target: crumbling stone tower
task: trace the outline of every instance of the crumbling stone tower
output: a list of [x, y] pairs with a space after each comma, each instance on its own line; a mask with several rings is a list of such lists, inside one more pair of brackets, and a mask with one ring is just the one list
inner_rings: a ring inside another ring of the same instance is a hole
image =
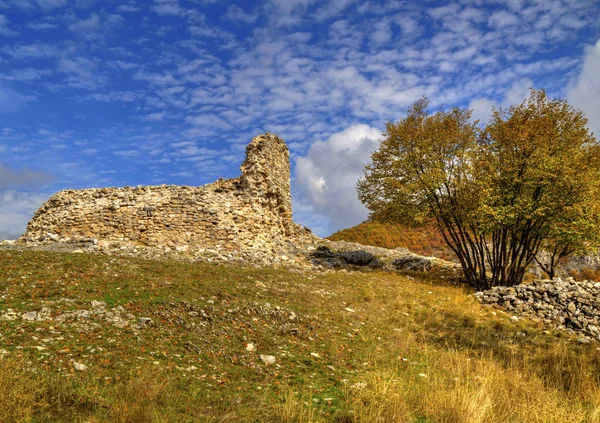
[[289, 151], [284, 141], [275, 135], [267, 133], [253, 139], [246, 149], [246, 158], [241, 167], [241, 173], [240, 181], [242, 189], [246, 190], [253, 198], [265, 207], [270, 209], [281, 218], [281, 222], [288, 233], [291, 231], [292, 219], [292, 207], [290, 187], [290, 168]]
[[241, 176], [235, 179], [221, 180], [201, 187], [179, 186], [149, 186], [61, 191], [53, 196], [35, 213], [20, 241], [69, 240], [75, 241], [92, 238], [102, 241], [121, 242], [152, 246], [162, 245], [173, 246], [185, 245], [233, 250], [260, 249], [265, 252], [274, 251], [297, 235], [304, 233], [303, 228], [293, 223], [290, 189], [290, 169], [289, 152], [284, 140], [273, 134], [266, 133], [253, 138], [246, 150], [246, 158], [241, 167]]

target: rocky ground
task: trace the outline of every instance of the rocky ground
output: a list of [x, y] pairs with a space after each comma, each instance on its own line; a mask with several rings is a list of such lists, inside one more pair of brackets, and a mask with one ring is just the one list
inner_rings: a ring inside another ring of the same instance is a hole
[[[301, 271], [334, 272], [383, 270], [394, 271], [434, 272], [438, 278], [460, 279], [460, 268], [457, 264], [436, 258], [417, 255], [404, 248], [390, 249], [362, 245], [352, 242], [323, 240], [314, 236], [302, 244], [290, 242], [272, 251], [249, 250], [245, 251], [235, 251], [182, 246], [176, 247], [149, 247], [123, 243], [105, 242], [92, 239], [75, 242], [52, 240], [44, 242], [0, 242], [0, 250], [34, 250], [55, 252], [92, 253], [113, 256], [137, 257], [149, 259], [176, 259], [180, 261], [278, 267]], [[544, 323], [547, 327], [578, 335], [581, 343], [600, 339], [600, 283], [576, 282], [571, 278], [551, 281], [541, 280], [529, 285], [521, 285], [513, 288], [497, 287], [492, 290], [476, 293], [476, 297], [481, 303], [496, 306], [513, 314], [517, 318], [527, 318]], [[129, 320], [123, 319], [118, 310], [107, 310], [95, 307], [85, 312], [93, 316], [100, 315], [104, 318], [113, 319], [119, 324], [130, 325], [134, 329], [142, 323], [135, 320], [144, 316], [129, 316]], [[10, 309], [0, 316], [0, 320], [26, 319], [35, 320], [44, 319], [44, 311], [38, 311], [38, 316], [25, 312], [15, 313]], [[57, 318], [71, 318], [68, 313]]]
[[315, 248], [311, 239], [301, 244], [288, 243], [287, 245], [281, 245], [271, 250], [248, 249], [244, 250], [234, 250], [222, 248], [204, 248], [184, 245], [171, 247], [167, 246], [148, 246], [122, 242], [109, 242], [91, 238], [82, 240], [72, 241], [67, 239], [38, 241], [6, 241], [0, 242], [0, 249], [11, 250], [26, 250], [56, 252], [89, 253], [96, 253], [114, 256], [137, 257], [149, 259], [173, 259], [190, 262], [227, 263], [256, 265], [261, 266], [304, 266], [308, 264], [301, 253]]
[[0, 241], [0, 249], [9, 250], [23, 250], [82, 253], [97, 253], [114, 256], [138, 257], [149, 259], [173, 259], [191, 262], [226, 263], [261, 266], [269, 266], [326, 271], [335, 270], [373, 270], [378, 269], [391, 270], [428, 271], [435, 268], [452, 271], [458, 270], [457, 264], [436, 258], [417, 255], [404, 248], [390, 249], [362, 245], [357, 243], [341, 241], [330, 241], [313, 236], [305, 237], [299, 242], [289, 242], [269, 251], [255, 249], [239, 250], [231, 250], [215, 248], [209, 249], [186, 246], [157, 246], [153, 247], [136, 245], [129, 243], [100, 241], [93, 238], [75, 241], [56, 239], [50, 239], [42, 242]]
[[459, 271], [457, 264], [434, 257], [428, 257], [416, 254], [404, 248], [388, 249], [379, 247], [367, 246], [352, 242], [338, 241], [326, 241], [309, 253], [312, 263], [328, 268], [344, 268], [350, 266], [356, 268], [365, 268], [391, 270], [429, 271], [433, 269]]
[[526, 318], [543, 323], [549, 327], [573, 334], [579, 334], [578, 342], [583, 343], [588, 343], [593, 340], [600, 340], [600, 283], [588, 282], [576, 282], [571, 278], [566, 279], [540, 280], [528, 285], [520, 285], [513, 287], [496, 287], [492, 289], [474, 294], [481, 303], [496, 306], [513, 314], [513, 319]]

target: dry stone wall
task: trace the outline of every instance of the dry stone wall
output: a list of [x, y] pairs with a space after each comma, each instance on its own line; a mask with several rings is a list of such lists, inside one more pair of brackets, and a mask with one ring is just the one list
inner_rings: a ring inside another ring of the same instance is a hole
[[150, 246], [198, 246], [204, 248], [216, 248], [234, 251], [254, 250], [277, 251], [291, 240], [309, 235], [302, 227], [293, 223], [290, 190], [290, 170], [289, 153], [284, 141], [276, 135], [267, 133], [254, 138], [246, 150], [246, 158], [241, 168], [242, 173], [239, 178], [219, 181], [202, 187], [182, 186], [149, 186], [61, 191], [53, 196], [35, 213], [21, 241], [74, 241], [94, 239]]
[[[582, 336], [577, 340], [581, 343], [586, 343], [593, 339], [600, 341], [600, 283], [586, 281], [576, 282], [571, 278], [566, 279], [540, 280], [528, 285], [519, 285], [512, 287], [497, 286], [490, 290], [475, 293], [474, 296], [483, 304], [495, 306], [520, 316], [543, 322], [546, 326], [571, 333], [577, 333]], [[518, 320], [518, 316], [513, 316], [512, 319]]]

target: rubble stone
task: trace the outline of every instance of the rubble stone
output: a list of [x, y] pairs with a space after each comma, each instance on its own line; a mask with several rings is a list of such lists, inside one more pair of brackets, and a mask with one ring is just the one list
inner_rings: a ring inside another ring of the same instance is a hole
[[[586, 281], [576, 282], [572, 280], [553, 279], [555, 280], [541, 280], [528, 284], [518, 285], [514, 287], [505, 287], [499, 286], [486, 291], [478, 292], [474, 295], [482, 304], [490, 304], [508, 311], [516, 315], [545, 323], [549, 327], [580, 335], [578, 342], [583, 343], [590, 339], [600, 340], [600, 301], [600, 284]], [[518, 317], [514, 316], [510, 319], [518, 321]]]

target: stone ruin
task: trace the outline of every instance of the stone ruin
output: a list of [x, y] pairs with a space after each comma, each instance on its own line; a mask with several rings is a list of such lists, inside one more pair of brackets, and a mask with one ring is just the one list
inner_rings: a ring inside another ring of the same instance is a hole
[[0, 248], [29, 249], [70, 252], [99, 252], [108, 254], [138, 256], [154, 259], [167, 257], [186, 260], [220, 262], [248, 262], [261, 265], [309, 266], [318, 269], [379, 269], [396, 270], [417, 268], [423, 270], [433, 267], [453, 268], [454, 264], [431, 258], [421, 257], [404, 250], [389, 250], [357, 244], [324, 240], [312, 234], [310, 230], [293, 222], [290, 188], [290, 167], [289, 152], [284, 140], [273, 134], [266, 133], [255, 137], [247, 147], [240, 177], [216, 182], [201, 187], [165, 185], [59, 191], [49, 199], [33, 216], [24, 235], [15, 243], [0, 243]]
[[61, 242], [66, 243], [98, 241], [149, 247], [167, 246], [172, 248], [191, 247], [239, 252], [260, 250], [266, 253], [278, 253], [291, 241], [317, 239], [307, 229], [293, 222], [290, 188], [290, 169], [289, 152], [284, 140], [273, 134], [266, 133], [253, 138], [246, 150], [246, 158], [241, 167], [241, 177], [219, 181], [203, 186], [148, 186], [75, 190], [64, 190], [54, 195], [36, 212], [19, 242], [25, 243]]

